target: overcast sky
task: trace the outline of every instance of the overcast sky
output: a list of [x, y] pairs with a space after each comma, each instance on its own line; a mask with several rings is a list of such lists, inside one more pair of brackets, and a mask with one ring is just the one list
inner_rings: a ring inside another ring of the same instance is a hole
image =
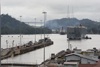
[[[32, 22], [36, 21], [34, 19], [35, 17], [37, 22], [40, 22], [40, 20], [43, 20], [44, 16], [42, 12], [45, 11], [47, 12], [47, 21], [49, 20], [56, 19], [67, 18], [68, 16], [72, 18], [73, 17], [74, 17], [80, 20], [86, 18], [96, 21], [100, 21], [100, 0], [1, 0], [1, 13], [4, 14], [8, 14], [17, 19], [20, 20], [20, 15], [22, 16], [21, 20], [25, 22]], [[68, 9], [68, 4], [69, 6], [69, 10]], [[72, 8], [73, 6], [73, 10], [72, 12]], [[68, 10], [69, 12], [68, 14]]]

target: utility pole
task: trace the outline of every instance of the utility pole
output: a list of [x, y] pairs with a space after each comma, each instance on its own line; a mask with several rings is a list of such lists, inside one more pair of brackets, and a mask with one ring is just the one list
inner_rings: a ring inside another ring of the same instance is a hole
[[70, 49], [70, 40], [68, 38], [68, 49]]
[[72, 18], [74, 18], [73, 6], [72, 7]]
[[[1, 10], [0, 12], [0, 50], [1, 48]], [[1, 51], [0, 53], [0, 61], [1, 59]], [[0, 10], [1, 8], [1, 1], [0, 3]], [[0, 67], [1, 67], [1, 63], [0, 62]]]
[[41, 40], [42, 38], [42, 20], [40, 20], [41, 22]]
[[20, 46], [22, 46], [21, 39], [21, 17], [23, 16], [20, 16]]
[[44, 67], [45, 67], [45, 27], [46, 15], [47, 12], [42, 12], [44, 15]]
[[36, 18], [34, 18], [35, 20], [35, 43], [36, 41]]
[[67, 15], [68, 19], [70, 17], [69, 12], [69, 4], [68, 6]]

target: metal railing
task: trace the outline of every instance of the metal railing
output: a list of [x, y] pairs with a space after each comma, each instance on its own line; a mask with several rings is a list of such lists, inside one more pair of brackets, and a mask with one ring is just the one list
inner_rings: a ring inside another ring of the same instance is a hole
[[9, 61], [1, 61], [1, 64], [12, 64], [25, 65], [37, 65], [37, 63], [31, 62], [21, 62]]

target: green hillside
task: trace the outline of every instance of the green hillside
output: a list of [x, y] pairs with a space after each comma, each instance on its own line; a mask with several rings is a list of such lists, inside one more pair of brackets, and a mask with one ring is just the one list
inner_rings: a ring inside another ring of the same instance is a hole
[[63, 27], [66, 31], [68, 25], [69, 26], [79, 26], [80, 24], [86, 27], [87, 27], [87, 33], [92, 34], [90, 33], [96, 34], [100, 34], [100, 22], [93, 21], [88, 19], [85, 19], [79, 20], [75, 18], [69, 18], [71, 19], [67, 18], [61, 18], [63, 19], [59, 19], [49, 20], [46, 24], [47, 27], [54, 30], [59, 30]]
[[[36, 28], [32, 26], [30, 26], [24, 23], [25, 22], [19, 22], [21, 21], [17, 20], [9, 15], [7, 14], [2, 14], [1, 17], [1, 34], [21, 34], [19, 33], [24, 34], [35, 34], [35, 28], [36, 30], [36, 34], [44, 33], [43, 32], [44, 28]], [[46, 28], [45, 29], [45, 33], [51, 33], [52, 31], [50, 29]], [[42, 32], [41, 33], [41, 31], [42, 31]]]

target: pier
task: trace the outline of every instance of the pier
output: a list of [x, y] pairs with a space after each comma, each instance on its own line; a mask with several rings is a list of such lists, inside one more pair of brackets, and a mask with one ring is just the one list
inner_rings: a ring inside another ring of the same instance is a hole
[[[45, 44], [45, 47], [53, 44], [53, 40], [52, 42], [50, 39], [45, 41], [34, 43], [34, 44], [33, 46], [31, 40], [26, 47], [26, 45], [23, 45], [19, 47], [15, 47], [3, 49], [1, 52], [1, 60], [11, 57], [12, 57], [26, 53], [40, 48], [44, 47]], [[9, 50], [8, 51], [8, 49], [9, 49]]]

